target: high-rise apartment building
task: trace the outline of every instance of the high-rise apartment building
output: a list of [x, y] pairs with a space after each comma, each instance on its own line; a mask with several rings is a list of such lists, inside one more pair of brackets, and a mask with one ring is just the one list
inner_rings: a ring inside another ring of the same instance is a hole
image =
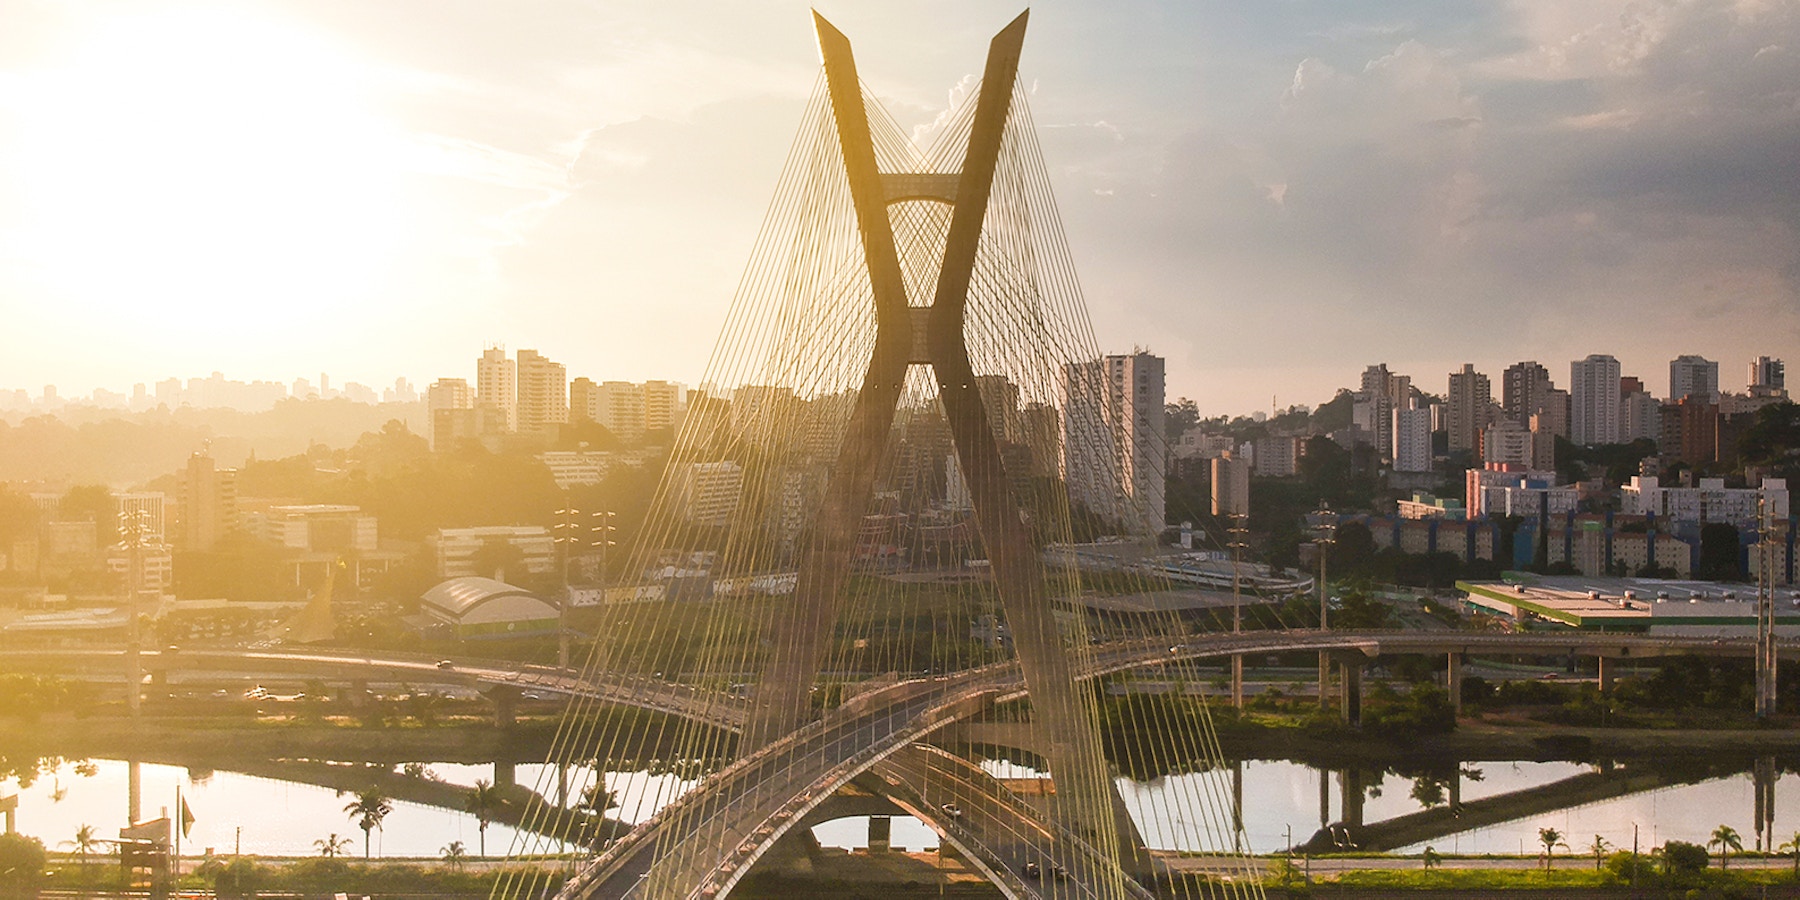
[[514, 361], [507, 356], [503, 348], [496, 347], [487, 349], [477, 362], [477, 377], [475, 401], [477, 408], [492, 410], [497, 413], [497, 421], [503, 423], [504, 431], [517, 431], [518, 424], [516, 367]]
[[1719, 392], [1718, 381], [1718, 364], [1697, 355], [1683, 355], [1670, 362], [1670, 386], [1668, 399], [1675, 402], [1690, 395], [1702, 400], [1716, 400]]
[[606, 381], [597, 386], [594, 419], [615, 436], [625, 441], [634, 441], [642, 437], [646, 429], [646, 396], [642, 385], [620, 381]]
[[1211, 459], [1211, 513], [1215, 516], [1248, 515], [1251, 467], [1250, 460], [1236, 458], [1230, 452]]
[[434, 450], [449, 450], [454, 440], [449, 436], [459, 428], [454, 419], [458, 410], [474, 410], [475, 392], [464, 378], [442, 378], [427, 387], [427, 406], [431, 445]]
[[516, 431], [537, 434], [554, 434], [557, 429], [568, 421], [568, 403], [566, 369], [562, 364], [551, 361], [534, 350], [524, 349], [518, 351], [516, 368], [517, 386], [517, 408]]
[[238, 512], [235, 469], [217, 469], [214, 460], [202, 451], [191, 456], [181, 478], [179, 490], [180, 545], [183, 550], [212, 550], [221, 538], [238, 527]]
[[1432, 411], [1427, 406], [1394, 410], [1392, 431], [1393, 445], [1393, 470], [1397, 472], [1419, 473], [1432, 471], [1434, 462], [1432, 448]]
[[593, 381], [585, 377], [579, 377], [572, 380], [569, 385], [569, 415], [571, 423], [582, 419], [598, 422], [599, 417], [599, 386]]
[[1535, 361], [1522, 361], [1507, 368], [1503, 373], [1502, 392], [1502, 409], [1507, 418], [1522, 425], [1529, 425], [1530, 417], [1538, 412], [1544, 401], [1544, 393], [1554, 387], [1548, 369]]
[[1659, 440], [1661, 433], [1661, 402], [1652, 396], [1644, 387], [1639, 378], [1627, 376], [1621, 378], [1620, 397], [1620, 442], [1629, 442], [1641, 439]]
[[1759, 356], [1750, 364], [1747, 384], [1749, 392], [1752, 396], [1785, 396], [1785, 382], [1784, 365], [1781, 360], [1766, 356]]
[[1475, 371], [1472, 364], [1465, 364], [1461, 371], [1450, 373], [1447, 395], [1448, 414], [1447, 418], [1448, 448], [1453, 451], [1461, 450], [1474, 451], [1479, 447], [1480, 432], [1487, 422], [1489, 408], [1492, 404], [1490, 382], [1486, 375]]
[[1570, 441], [1584, 446], [1618, 443], [1620, 438], [1620, 364], [1616, 358], [1603, 354], [1595, 354], [1571, 363], [1570, 412]]
[[647, 431], [656, 431], [674, 428], [679, 419], [683, 407], [682, 400], [683, 392], [680, 384], [658, 380], [644, 382], [643, 388], [644, 424]]
[[1112, 355], [1093, 362], [1068, 364], [1064, 370], [1063, 471], [1071, 496], [1098, 514], [1118, 519], [1122, 526], [1159, 534], [1165, 523], [1166, 438], [1164, 432], [1165, 369], [1162, 358], [1140, 351], [1127, 355]]

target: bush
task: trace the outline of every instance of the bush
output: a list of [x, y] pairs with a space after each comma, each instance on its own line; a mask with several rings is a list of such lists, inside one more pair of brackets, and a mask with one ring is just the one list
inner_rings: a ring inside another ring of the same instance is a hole
[[1695, 844], [1678, 841], [1668, 841], [1663, 848], [1664, 865], [1667, 872], [1673, 875], [1690, 874], [1706, 870], [1710, 863], [1710, 853], [1705, 847]]
[[1619, 883], [1626, 884], [1649, 883], [1655, 874], [1651, 860], [1647, 855], [1626, 851], [1612, 853], [1606, 860], [1605, 867], [1610, 878]]
[[254, 897], [258, 886], [264, 882], [268, 873], [266, 868], [258, 864], [251, 857], [242, 857], [233, 860], [214, 871], [213, 876], [214, 890], [220, 898], [245, 898]]
[[34, 897], [43, 878], [47, 855], [42, 842], [38, 839], [14, 833], [0, 834], [0, 897]]

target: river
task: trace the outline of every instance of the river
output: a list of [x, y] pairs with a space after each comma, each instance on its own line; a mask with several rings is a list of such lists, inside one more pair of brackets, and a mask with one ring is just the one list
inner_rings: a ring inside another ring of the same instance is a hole
[[[1145, 781], [1120, 778], [1117, 784], [1147, 844], [1168, 850], [1226, 849], [1188, 836], [1197, 829], [1165, 827], [1164, 822], [1230, 821], [1234, 778], [1241, 778], [1243, 828], [1251, 851], [1269, 854], [1306, 841], [1325, 824], [1359, 820], [1367, 826], [1433, 808], [1447, 808], [1455, 779], [1464, 805], [1536, 790], [1540, 811], [1459, 831], [1455, 823], [1439, 826], [1429, 839], [1397, 846], [1401, 852], [1418, 852], [1427, 842], [1441, 853], [1536, 853], [1540, 828], [1560, 831], [1572, 852], [1584, 852], [1598, 835], [1613, 848], [1649, 848], [1671, 839], [1705, 844], [1717, 825], [1730, 825], [1755, 847], [1758, 779], [1753, 759], [1736, 766], [1655, 775], [1656, 785], [1597, 800], [1584, 794], [1558, 806], [1554, 797], [1561, 786], [1591, 782], [1601, 767], [1568, 761], [1464, 763], [1460, 779], [1379, 772], [1328, 772], [1286, 760], [1252, 760], [1222, 771], [1170, 775]], [[241, 853], [271, 856], [312, 855], [331, 835], [352, 840], [345, 855], [361, 856], [364, 837], [343, 809], [355, 797], [313, 784], [222, 770], [191, 770], [173, 765], [140, 764], [140, 815], [150, 819], [176, 807], [177, 790], [196, 818], [183, 844], [184, 855]], [[17, 827], [55, 849], [70, 841], [82, 825], [94, 825], [102, 838], [113, 838], [126, 819], [130, 764], [117, 759], [56, 763], [27, 784], [0, 782], [0, 796], [18, 794]], [[393, 812], [369, 836], [369, 853], [383, 857], [437, 857], [454, 841], [474, 855], [482, 841], [475, 817], [458, 809], [395, 800]], [[620, 804], [609, 814], [628, 823], [640, 821], [689, 784], [674, 774], [611, 772], [604, 777]], [[1773, 796], [1771, 840], [1784, 843], [1800, 831], [1800, 776], [1765, 761], [1760, 780], [1765, 798]], [[497, 777], [494, 766], [431, 762], [415, 767], [417, 776], [464, 788]], [[814, 832], [826, 846], [866, 847], [867, 819], [846, 819], [820, 826]], [[924, 850], [937, 846], [936, 834], [915, 819], [895, 818], [892, 845]], [[489, 855], [501, 855], [516, 843], [514, 829], [492, 822], [485, 833]], [[524, 786], [556, 784], [542, 766], [519, 765], [514, 777]], [[992, 762], [988, 768], [1001, 777], [1031, 777], [1029, 769]], [[572, 792], [578, 792], [593, 774], [577, 770], [567, 774]]]

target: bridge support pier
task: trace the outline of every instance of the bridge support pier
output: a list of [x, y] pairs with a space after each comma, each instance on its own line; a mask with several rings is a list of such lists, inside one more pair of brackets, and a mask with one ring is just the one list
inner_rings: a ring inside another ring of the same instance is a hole
[[505, 686], [497, 686], [485, 692], [485, 696], [494, 704], [494, 723], [496, 728], [502, 730], [511, 730], [516, 724], [516, 709], [520, 694], [517, 688]]
[[1354, 766], [1344, 769], [1342, 781], [1342, 822], [1346, 829], [1360, 832], [1364, 824], [1364, 806], [1365, 798], [1363, 773], [1360, 768]]
[[868, 852], [872, 854], [889, 853], [891, 849], [892, 820], [890, 816], [880, 815], [870, 815], [868, 829]]
[[1331, 659], [1328, 651], [1319, 651], [1318, 691], [1319, 707], [1322, 711], [1330, 709], [1330, 685]]
[[1355, 727], [1361, 727], [1361, 706], [1363, 665], [1355, 662], [1346, 662], [1340, 665], [1343, 688], [1343, 695], [1340, 711], [1341, 720]]
[[1461, 718], [1463, 711], [1462, 695], [1463, 673], [1463, 653], [1453, 651], [1447, 654], [1446, 687], [1455, 716]]
[[1244, 659], [1242, 654], [1234, 654], [1231, 658], [1231, 679], [1232, 701], [1234, 709], [1242, 711], [1244, 704], [1243, 663]]
[[1597, 674], [1598, 690], [1602, 695], [1611, 694], [1613, 676], [1611, 659], [1603, 655], [1597, 658]]
[[1319, 828], [1323, 830], [1330, 825], [1330, 789], [1331, 771], [1327, 768], [1319, 768]]
[[516, 763], [508, 757], [494, 761], [494, 788], [510, 788], [516, 786]]

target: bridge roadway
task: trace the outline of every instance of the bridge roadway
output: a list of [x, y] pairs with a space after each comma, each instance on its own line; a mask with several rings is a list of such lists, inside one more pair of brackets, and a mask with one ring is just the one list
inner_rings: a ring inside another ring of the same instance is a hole
[[[387, 652], [376, 654], [328, 650], [186, 649], [175, 651], [140, 651], [140, 664], [147, 676], [164, 677], [172, 673], [206, 672], [258, 680], [286, 679], [343, 683], [389, 683], [464, 687], [490, 693], [497, 689], [551, 693], [649, 709], [734, 731], [740, 729], [747, 711], [743, 701], [689, 685], [633, 674], [599, 673], [585, 676], [571, 670], [502, 660], [459, 658], [444, 668], [439, 657]], [[116, 676], [126, 668], [126, 649], [99, 649], [0, 650], [0, 671]]]
[[[946, 676], [897, 682], [855, 696], [817, 721], [742, 758], [669, 805], [587, 865], [565, 887], [563, 896], [621, 898], [647, 896], [717, 897], [725, 895], [763, 854], [843, 785], [936, 730], [1024, 694], [1024, 683], [1016, 663], [1003, 663]], [[1353, 657], [1429, 653], [1532, 655], [1571, 654], [1640, 658], [1691, 653], [1724, 656], [1753, 656], [1755, 641], [1597, 633], [1492, 634], [1463, 632], [1328, 632], [1299, 630], [1198, 635], [1113, 642], [1086, 647], [1077, 656], [1077, 676], [1081, 679], [1196, 658], [1303, 651], [1327, 651]], [[184, 650], [160, 660], [163, 669], [249, 671], [307, 677], [530, 688], [650, 708], [733, 729], [741, 727], [747, 704], [699, 689], [635, 676], [580, 677], [554, 669], [507, 663], [459, 663], [447, 671], [426, 658], [321, 652], [223, 651]], [[123, 651], [0, 652], [0, 668], [83, 658], [94, 664], [123, 665]], [[970, 853], [998, 870], [1024, 849], [984, 852], [982, 842], [971, 839]], [[1019, 896], [1076, 895], [1074, 888], [1047, 880], [1026, 885]], [[1800, 640], [1778, 641], [1782, 656], [1800, 656]], [[1117, 877], [1116, 868], [1099, 876], [1107, 882]], [[957, 826], [933, 821], [950, 833]]]

